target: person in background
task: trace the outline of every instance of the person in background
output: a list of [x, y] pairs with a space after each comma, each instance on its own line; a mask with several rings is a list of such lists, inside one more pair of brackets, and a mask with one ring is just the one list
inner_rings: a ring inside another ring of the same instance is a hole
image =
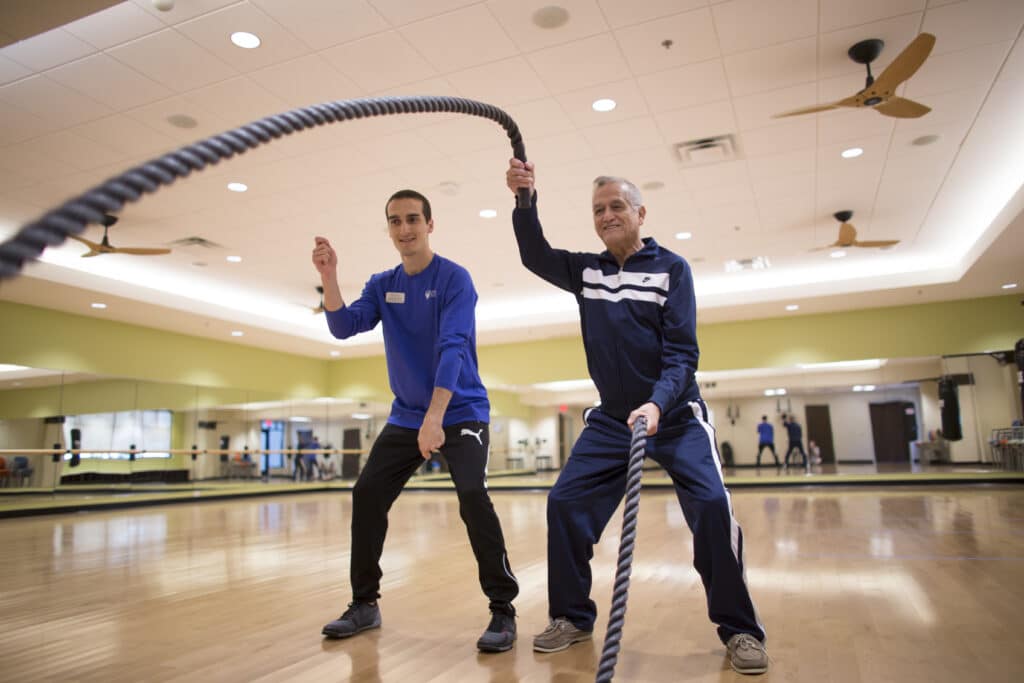
[[761, 458], [763, 450], [767, 447], [774, 458], [776, 467], [780, 467], [781, 465], [774, 446], [774, 429], [768, 420], [768, 416], [763, 414], [762, 421], [757, 426], [757, 430], [759, 437], [759, 442], [756, 463], [757, 468], [761, 466]]
[[802, 464], [806, 469], [809, 465], [809, 460], [802, 443], [802, 429], [794, 416], [784, 414], [782, 417], [784, 425], [787, 431], [788, 439], [788, 446], [784, 461], [785, 468], [788, 468], [791, 454], [798, 451], [802, 458]]

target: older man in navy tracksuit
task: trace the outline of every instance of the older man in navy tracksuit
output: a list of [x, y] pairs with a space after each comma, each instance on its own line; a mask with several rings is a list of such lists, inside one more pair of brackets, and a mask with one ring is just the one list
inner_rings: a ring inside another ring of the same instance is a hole
[[576, 295], [588, 367], [601, 397], [601, 406], [592, 411], [548, 500], [548, 555], [549, 627], [534, 639], [534, 650], [553, 653], [590, 638], [597, 610], [590, 597], [592, 549], [624, 494], [632, 424], [642, 415], [648, 420], [648, 455], [663, 466], [672, 477], [685, 518], [694, 536], [694, 563], [705, 586], [710, 617], [728, 651], [732, 667], [743, 673], [764, 673], [768, 666], [764, 634], [744, 579], [742, 532], [733, 516], [706, 408], [695, 381], [698, 357], [694, 292], [690, 267], [681, 257], [638, 233], [646, 214], [638, 188], [624, 178], [602, 177], [595, 180], [592, 207], [595, 229], [607, 249], [600, 254], [571, 252], [552, 248], [544, 237], [537, 213], [533, 166], [512, 159], [507, 174], [507, 184], [514, 192], [526, 187], [534, 198], [533, 206], [514, 210], [513, 223], [523, 265], [550, 283]]

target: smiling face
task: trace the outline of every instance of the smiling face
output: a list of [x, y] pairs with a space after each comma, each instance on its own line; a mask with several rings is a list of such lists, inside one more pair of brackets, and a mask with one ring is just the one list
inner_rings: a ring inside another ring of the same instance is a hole
[[433, 231], [433, 220], [425, 218], [423, 203], [420, 199], [402, 197], [392, 200], [387, 204], [386, 211], [390, 236], [397, 250], [403, 259], [412, 258], [430, 252], [428, 235]]
[[643, 224], [646, 211], [644, 206], [634, 206], [629, 199], [627, 187], [622, 182], [612, 181], [600, 185], [594, 188], [592, 207], [595, 231], [610, 252], [616, 255], [637, 250], [642, 246], [639, 234], [639, 227]]

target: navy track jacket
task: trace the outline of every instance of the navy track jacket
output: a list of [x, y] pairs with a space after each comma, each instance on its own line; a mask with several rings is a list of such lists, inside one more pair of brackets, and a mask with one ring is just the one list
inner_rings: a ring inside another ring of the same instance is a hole
[[643, 238], [644, 248], [629, 257], [622, 268], [608, 251], [599, 254], [553, 249], [544, 236], [535, 205], [513, 211], [513, 224], [523, 264], [533, 273], [576, 296], [589, 372], [599, 391], [602, 412], [624, 421], [632, 410], [649, 401], [659, 406], [664, 427], [690, 417], [689, 402], [701, 398], [695, 379], [699, 353], [696, 335], [696, 308], [691, 269], [683, 258], [657, 244], [653, 238]]

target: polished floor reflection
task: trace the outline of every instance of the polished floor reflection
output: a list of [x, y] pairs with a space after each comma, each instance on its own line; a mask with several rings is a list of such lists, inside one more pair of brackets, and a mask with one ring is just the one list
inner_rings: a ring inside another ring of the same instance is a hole
[[[529, 637], [546, 625], [544, 492], [495, 492], [493, 498], [509, 543], [510, 559], [521, 583], [519, 643], [511, 653], [483, 656], [472, 646], [488, 619], [454, 495], [448, 492], [405, 492], [394, 508], [384, 557], [383, 628], [346, 641], [322, 641], [319, 627], [339, 614], [347, 600], [349, 497], [344, 491], [112, 511], [0, 520], [0, 680], [161, 681], [409, 681], [563, 682], [593, 680], [610, 599], [620, 519], [616, 516], [594, 554], [595, 597], [601, 610], [596, 640], [550, 656], [532, 653]], [[1020, 486], [916, 486], [911, 488], [857, 489], [740, 490], [732, 495], [737, 516], [744, 529], [748, 580], [769, 635], [772, 670], [758, 680], [733, 674], [707, 617], [703, 592], [690, 561], [690, 536], [672, 492], [648, 491], [642, 497], [637, 548], [617, 681], [1017, 681], [1024, 677], [1020, 648], [1024, 611], [1024, 490]]]

